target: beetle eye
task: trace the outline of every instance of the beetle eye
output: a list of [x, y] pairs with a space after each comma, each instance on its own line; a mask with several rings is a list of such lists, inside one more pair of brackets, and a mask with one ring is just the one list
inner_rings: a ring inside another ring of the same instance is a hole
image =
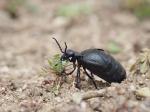
[[63, 61], [67, 59], [66, 55], [62, 55], [61, 60]]

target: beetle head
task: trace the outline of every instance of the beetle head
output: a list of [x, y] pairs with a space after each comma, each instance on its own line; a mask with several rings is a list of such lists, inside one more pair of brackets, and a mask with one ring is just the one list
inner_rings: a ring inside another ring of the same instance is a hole
[[70, 49], [67, 49], [67, 45], [65, 41], [65, 50], [63, 51], [58, 41], [54, 38], [53, 38], [56, 42], [60, 50], [63, 54], [62, 53], [61, 59], [62, 61], [65, 60], [72, 62], [75, 62], [76, 58], [75, 54], [76, 52]]
[[74, 62], [76, 60], [75, 53], [73, 50], [69, 49], [68, 50], [67, 49], [65, 53], [63, 53], [62, 57], [61, 55], [61, 60], [67, 60], [71, 62]]

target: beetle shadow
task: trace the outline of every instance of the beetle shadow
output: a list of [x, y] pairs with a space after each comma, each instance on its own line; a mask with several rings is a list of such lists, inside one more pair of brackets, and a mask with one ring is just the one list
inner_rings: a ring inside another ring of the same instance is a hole
[[[96, 89], [91, 79], [89, 79], [85, 72], [82, 70], [81, 78], [82, 82], [81, 80], [82, 85], [81, 83], [82, 87], [80, 88], [86, 89], [95, 90]], [[101, 89], [106, 88], [111, 86], [111, 84], [98, 77], [94, 75], [94, 81], [96, 84], [98, 89]], [[90, 73], [88, 70], [86, 71], [89, 73]]]
[[[93, 83], [89, 78], [87, 82], [87, 80], [82, 81], [82, 87], [83, 89], [94, 90], [96, 89]], [[98, 89], [101, 89], [106, 88], [111, 86], [112, 85], [107, 82], [100, 80], [95, 80], [96, 86], [97, 84]]]

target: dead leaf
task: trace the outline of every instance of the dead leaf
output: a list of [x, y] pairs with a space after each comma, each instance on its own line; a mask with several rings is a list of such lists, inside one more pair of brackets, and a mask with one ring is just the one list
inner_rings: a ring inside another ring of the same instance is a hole
[[146, 87], [142, 87], [144, 88], [141, 88], [137, 90], [136, 91], [136, 95], [142, 97], [150, 97], [150, 88]]

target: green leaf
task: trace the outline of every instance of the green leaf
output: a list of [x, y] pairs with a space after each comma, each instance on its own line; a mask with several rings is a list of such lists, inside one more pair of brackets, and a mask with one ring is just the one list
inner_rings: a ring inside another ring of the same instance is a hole
[[135, 10], [134, 12], [136, 16], [140, 18], [141, 19], [145, 18], [146, 17], [150, 17], [150, 4], [146, 4], [142, 6], [141, 6], [136, 9]]
[[59, 8], [57, 11], [57, 15], [60, 16], [69, 17], [73, 17], [77, 16], [81, 14], [90, 14], [92, 11], [91, 7], [89, 6], [91, 5], [85, 4], [70, 4], [68, 5], [64, 5], [60, 7]]
[[52, 65], [52, 63], [50, 59], [48, 59], [48, 63], [51, 67]]
[[11, 0], [8, 5], [7, 8], [8, 11], [12, 12], [16, 12], [18, 7], [22, 6], [23, 4], [24, 6], [25, 1], [23, 0]]
[[110, 41], [107, 46], [108, 51], [112, 53], [116, 54], [120, 52], [121, 52], [122, 49], [121, 48], [116, 42], [112, 41]]
[[149, 66], [148, 66], [146, 61], [143, 63], [141, 63], [140, 68], [140, 72], [144, 74], [145, 73], [148, 71]]

